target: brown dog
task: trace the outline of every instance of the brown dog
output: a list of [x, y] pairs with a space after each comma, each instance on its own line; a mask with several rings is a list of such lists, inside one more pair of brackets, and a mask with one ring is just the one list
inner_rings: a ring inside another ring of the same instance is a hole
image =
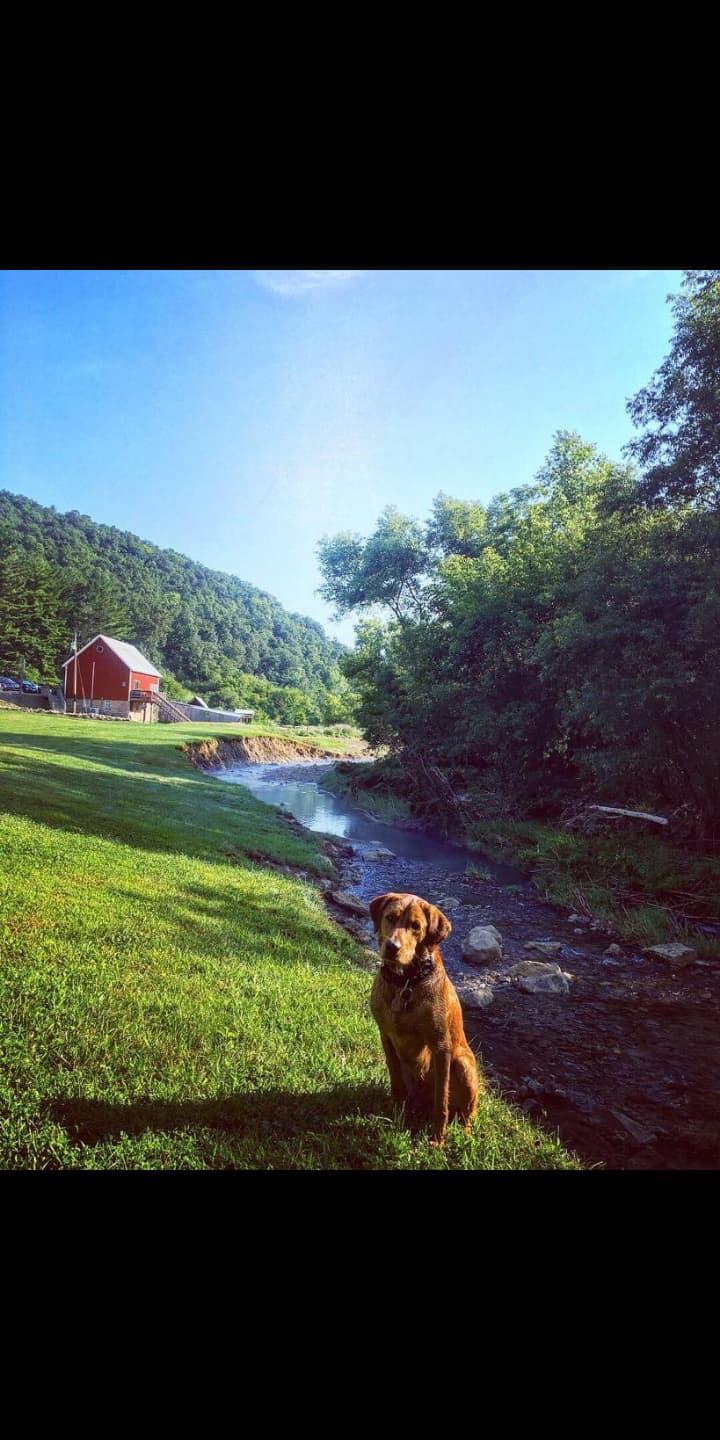
[[432, 1109], [434, 1142], [443, 1145], [448, 1120], [458, 1115], [467, 1133], [477, 1106], [477, 1097], [481, 1084], [475, 1059], [465, 1037], [460, 1002], [444, 967], [437, 944], [451, 932], [451, 921], [436, 907], [415, 895], [389, 892], [370, 901], [370, 911], [384, 964], [375, 979], [369, 1004], [378, 1025], [390, 1075], [392, 1097], [397, 1103], [426, 1112]]

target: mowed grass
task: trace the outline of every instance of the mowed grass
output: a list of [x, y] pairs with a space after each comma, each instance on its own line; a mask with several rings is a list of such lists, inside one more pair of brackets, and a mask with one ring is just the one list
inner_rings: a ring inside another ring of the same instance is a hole
[[493, 1096], [484, 1099], [471, 1137], [451, 1127], [445, 1152], [403, 1129], [391, 1106], [378, 1033], [367, 1008], [372, 976], [358, 964], [363, 950], [328, 919], [315, 884], [268, 869], [263, 860], [302, 868], [309, 878], [327, 871], [327, 863], [310, 841], [292, 834], [276, 812], [254, 800], [245, 790], [193, 771], [178, 745], [232, 730], [215, 726], [135, 727], [8, 711], [0, 716], [0, 1160], [4, 1169], [476, 1169], [577, 1168], [558, 1143]]

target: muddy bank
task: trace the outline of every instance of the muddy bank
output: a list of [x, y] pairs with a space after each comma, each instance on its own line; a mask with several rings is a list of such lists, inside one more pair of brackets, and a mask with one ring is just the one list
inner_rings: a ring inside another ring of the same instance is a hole
[[188, 743], [181, 747], [192, 765], [205, 770], [225, 768], [246, 764], [275, 763], [279, 764], [304, 760], [346, 760], [352, 757], [283, 737], [269, 736], [250, 736], [246, 737], [220, 738]]

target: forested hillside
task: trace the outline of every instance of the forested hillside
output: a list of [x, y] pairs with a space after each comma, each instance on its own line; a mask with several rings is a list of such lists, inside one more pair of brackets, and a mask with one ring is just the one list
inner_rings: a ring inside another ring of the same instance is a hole
[[[319, 548], [325, 595], [341, 614], [358, 613], [358, 647], [342, 664], [362, 692], [360, 718], [371, 741], [386, 743], [400, 759], [399, 782], [411, 799], [426, 798], [438, 769], [459, 794], [470, 786], [488, 808], [517, 814], [552, 813], [579, 796], [647, 809], [657, 805], [684, 817], [686, 832], [720, 842], [720, 271], [686, 272], [684, 293], [674, 299], [675, 333], [671, 354], [646, 388], [627, 407], [641, 434], [628, 444], [629, 463], [616, 463], [571, 431], [559, 433], [533, 482], [481, 504], [439, 495], [425, 524], [388, 507], [369, 540], [349, 533], [325, 540]], [[447, 791], [439, 787], [439, 803], [447, 813]]]
[[326, 637], [319, 623], [287, 612], [275, 599], [232, 575], [211, 570], [171, 550], [163, 550], [127, 532], [95, 522], [75, 511], [64, 514], [3, 490], [0, 494], [0, 672], [14, 675], [22, 670], [31, 679], [57, 681], [76, 629], [80, 645], [99, 632], [132, 642], [160, 667], [168, 693], [179, 696], [198, 689], [210, 704], [226, 707], [247, 706], [287, 723], [344, 721], [351, 713], [352, 690], [337, 666], [344, 647]]

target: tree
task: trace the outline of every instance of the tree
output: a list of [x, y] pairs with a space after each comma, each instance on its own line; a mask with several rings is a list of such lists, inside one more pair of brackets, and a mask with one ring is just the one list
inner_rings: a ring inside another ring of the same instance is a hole
[[5, 547], [0, 536], [0, 665], [3, 671], [55, 682], [57, 678], [59, 653], [67, 647], [67, 634], [61, 618], [62, 589], [59, 577], [38, 551], [24, 553], [17, 547]]
[[474, 558], [479, 557], [488, 542], [485, 510], [479, 503], [461, 501], [440, 493], [433, 503], [433, 514], [427, 524], [426, 531], [429, 545], [445, 556], [456, 555]]
[[427, 548], [422, 528], [416, 521], [403, 515], [393, 506], [389, 506], [381, 513], [375, 533], [364, 543], [360, 536], [344, 533], [333, 538], [325, 537], [318, 546], [319, 562], [324, 581], [318, 592], [325, 600], [334, 605], [337, 619], [354, 610], [367, 610], [374, 606], [387, 607], [398, 623], [403, 624], [422, 611], [424, 603], [422, 578], [427, 568]]
[[78, 637], [80, 647], [98, 634], [107, 634], [116, 638], [125, 638], [128, 632], [128, 616], [121, 589], [115, 580], [102, 571], [95, 571], [70, 586], [67, 596], [70, 622]]
[[686, 270], [682, 284], [687, 294], [670, 298], [676, 322], [671, 352], [647, 386], [627, 404], [628, 411], [636, 427], [655, 426], [629, 443], [625, 450], [640, 462], [643, 472], [635, 492], [638, 499], [649, 506], [680, 505], [690, 502], [715, 509], [720, 503], [720, 270]]

